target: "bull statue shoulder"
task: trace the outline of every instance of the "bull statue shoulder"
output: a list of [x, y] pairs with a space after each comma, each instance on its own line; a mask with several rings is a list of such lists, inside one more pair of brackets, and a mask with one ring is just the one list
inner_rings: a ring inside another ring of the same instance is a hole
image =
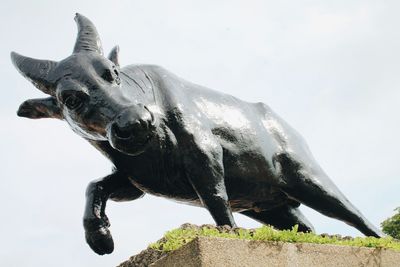
[[298, 209], [302, 203], [325, 215], [341, 220], [354, 227], [366, 235], [378, 237], [382, 235], [346, 198], [333, 183], [316, 162], [302, 137], [265, 104], [246, 102], [229, 95], [214, 91], [186, 81], [160, 67], [151, 65], [131, 65], [123, 68], [118, 65], [118, 46], [112, 50], [108, 58], [104, 57], [98, 33], [91, 21], [77, 13], [78, 36], [72, 55], [58, 62], [30, 58], [11, 52], [12, 62], [20, 73], [50, 97], [39, 99], [30, 99], [21, 104], [18, 111], [19, 116], [35, 119], [42, 118], [55, 118], [65, 120], [77, 134], [85, 139], [107, 157], [114, 164], [114, 172], [89, 184], [86, 193], [86, 205], [83, 221], [87, 242], [97, 254], [110, 254], [114, 247], [105, 210], [107, 200], [128, 201], [137, 199], [147, 193], [207, 208], [217, 225], [236, 226], [231, 212], [238, 212], [262, 223], [271, 225], [278, 229], [289, 229], [297, 224], [299, 231], [312, 231], [313, 227]]

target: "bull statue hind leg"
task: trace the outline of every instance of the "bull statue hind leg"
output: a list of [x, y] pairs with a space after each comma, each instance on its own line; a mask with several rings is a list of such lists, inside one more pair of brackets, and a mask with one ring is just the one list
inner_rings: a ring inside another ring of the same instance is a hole
[[289, 197], [325, 215], [342, 221], [354, 227], [367, 236], [381, 237], [385, 235], [372, 225], [350, 202], [331, 181], [318, 165], [312, 166], [308, 164], [304, 164], [288, 153], [281, 153], [276, 155], [274, 159], [275, 167], [280, 173], [281, 177], [286, 182], [282, 189]]

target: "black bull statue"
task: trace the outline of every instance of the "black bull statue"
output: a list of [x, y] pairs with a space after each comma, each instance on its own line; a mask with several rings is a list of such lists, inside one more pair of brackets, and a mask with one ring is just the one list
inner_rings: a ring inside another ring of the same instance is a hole
[[99, 36], [93, 24], [84, 16], [77, 14], [78, 35], [72, 55], [58, 62], [30, 58], [11, 52], [12, 61], [19, 72], [39, 89], [50, 96], [46, 98], [26, 100], [19, 108], [17, 115], [33, 119], [44, 118], [55, 118], [67, 121], [71, 128], [111, 160], [115, 168], [112, 173], [89, 184], [86, 193], [87, 200], [83, 221], [88, 244], [98, 254], [112, 253], [114, 247], [105, 210], [107, 200], [128, 201], [137, 199], [148, 193], [193, 205], [207, 208], [217, 225], [236, 226], [231, 212], [237, 212], [279, 229], [288, 229], [297, 224], [300, 231], [312, 231], [313, 227], [299, 210], [300, 204], [304, 204], [326, 215], [343, 221], [353, 226], [366, 235], [378, 237], [382, 235], [346, 198], [333, 183], [316, 162], [302, 137], [264, 103], [249, 103], [186, 81], [160, 67], [152, 65], [132, 65], [120, 68], [118, 58], [118, 46], [112, 50], [108, 58], [104, 57]]

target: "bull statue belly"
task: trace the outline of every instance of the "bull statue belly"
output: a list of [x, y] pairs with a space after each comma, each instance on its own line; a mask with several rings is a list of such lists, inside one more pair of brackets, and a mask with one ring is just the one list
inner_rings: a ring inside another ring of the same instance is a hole
[[298, 224], [299, 231], [313, 231], [313, 227], [298, 209], [302, 203], [328, 216], [341, 220], [354, 227], [366, 235], [378, 237], [382, 235], [346, 198], [333, 183], [316, 162], [302, 137], [264, 103], [249, 103], [228, 95], [185, 81], [159, 66], [149, 65], [133, 65], [121, 67], [118, 60], [119, 48], [115, 47], [108, 56], [104, 57], [98, 33], [91, 21], [77, 13], [78, 36], [72, 55], [59, 62], [29, 58], [12, 52], [11, 59], [18, 71], [49, 97], [28, 100], [21, 104], [18, 111], [19, 116], [33, 119], [54, 118], [65, 120], [77, 134], [85, 139], [107, 157], [115, 165], [112, 173], [89, 184], [86, 191], [86, 206], [83, 220], [87, 243], [98, 254], [109, 254], [115, 249], [109, 229], [110, 224], [105, 212], [106, 200], [129, 201], [137, 199], [147, 193], [207, 208], [217, 225], [236, 226], [231, 212], [238, 212], [262, 223], [271, 225], [278, 229], [289, 229]]

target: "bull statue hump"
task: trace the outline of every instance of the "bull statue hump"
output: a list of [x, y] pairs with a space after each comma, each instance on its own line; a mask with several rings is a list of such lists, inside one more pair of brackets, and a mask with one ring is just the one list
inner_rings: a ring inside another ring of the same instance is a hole
[[49, 97], [38, 99], [30, 99], [22, 103], [17, 112], [19, 116], [33, 119], [44, 118], [56, 118], [66, 121], [73, 131], [85, 139], [108, 158], [114, 166], [112, 173], [89, 184], [86, 191], [86, 205], [83, 221], [87, 243], [98, 254], [110, 254], [114, 247], [105, 210], [107, 199], [115, 201], [130, 201], [140, 198], [146, 193], [164, 197], [208, 209], [216, 224], [236, 227], [232, 212], [238, 212], [262, 223], [271, 225], [278, 229], [290, 229], [297, 224], [300, 232], [313, 231], [313, 227], [298, 208], [302, 203], [325, 215], [341, 220], [354, 227], [366, 235], [378, 237], [383, 236], [346, 198], [318, 165], [301, 136], [265, 104], [246, 102], [234, 97], [185, 81], [161, 67], [153, 65], [132, 65], [121, 67], [119, 61], [119, 47], [115, 47], [105, 58], [98, 33], [92, 22], [80, 14], [76, 14], [75, 19], [78, 26], [78, 34], [72, 55], [59, 62], [29, 58], [12, 52], [11, 57], [13, 64], [22, 75]]

